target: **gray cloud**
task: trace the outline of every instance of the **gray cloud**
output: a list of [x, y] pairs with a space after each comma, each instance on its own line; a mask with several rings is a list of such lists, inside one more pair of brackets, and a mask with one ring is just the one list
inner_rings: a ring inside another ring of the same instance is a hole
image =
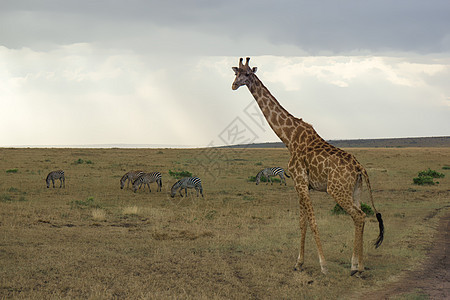
[[[206, 145], [220, 142], [219, 135], [237, 116], [246, 121], [244, 110], [254, 100], [244, 87], [236, 92], [230, 88], [233, 77], [231, 66], [236, 66], [238, 57], [246, 55], [252, 56], [251, 63], [259, 68], [258, 75], [284, 106], [295, 115], [312, 123], [325, 138], [350, 138], [431, 135], [448, 135], [450, 91], [448, 85], [450, 58], [450, 3], [446, 1], [285, 1], [203, 1], [146, 1], [142, 0], [66, 1], [5, 0], [0, 2], [0, 99], [2, 106], [0, 113], [0, 145], [35, 144], [92, 144], [105, 143]], [[267, 127], [256, 132], [260, 141], [277, 141], [278, 137]], [[56, 116], [65, 121], [55, 129], [51, 120]], [[426, 123], [426, 118], [433, 118], [433, 124]]]
[[262, 41], [267, 45], [288, 45], [291, 52], [297, 48], [297, 54], [307, 51], [311, 55], [324, 54], [347, 54], [353, 51], [364, 51], [372, 53], [391, 51], [414, 52], [424, 54], [450, 51], [450, 3], [444, 0], [429, 2], [419, 0], [409, 1], [288, 1], [130, 1], [8, 1], [0, 3], [0, 35], [3, 46], [12, 48], [29, 47], [36, 48], [50, 47], [55, 44], [67, 44], [83, 42], [104, 44], [109, 47], [139, 49], [153, 53], [160, 51], [206, 55], [233, 55], [247, 51], [254, 55], [291, 55], [295, 53], [274, 53], [274, 47], [263, 48], [254, 42]]

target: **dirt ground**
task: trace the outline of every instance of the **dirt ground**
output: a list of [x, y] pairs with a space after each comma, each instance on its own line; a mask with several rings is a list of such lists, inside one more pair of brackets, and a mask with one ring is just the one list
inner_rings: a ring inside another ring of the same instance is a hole
[[399, 281], [387, 286], [381, 290], [375, 292], [363, 297], [367, 299], [391, 299], [399, 297], [404, 294], [413, 294], [425, 295], [430, 299], [450, 299], [450, 279], [449, 275], [450, 263], [450, 253], [449, 249], [450, 241], [450, 213], [447, 212], [441, 219], [439, 224], [438, 231], [434, 242], [429, 251], [427, 259], [421, 267], [414, 271], [408, 273]]

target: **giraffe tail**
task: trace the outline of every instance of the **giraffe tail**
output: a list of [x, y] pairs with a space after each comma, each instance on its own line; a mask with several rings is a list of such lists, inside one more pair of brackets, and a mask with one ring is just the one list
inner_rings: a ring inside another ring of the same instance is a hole
[[369, 179], [367, 172], [363, 169], [362, 172], [363, 177], [366, 184], [367, 185], [372, 206], [376, 214], [376, 217], [378, 221], [379, 225], [379, 230], [380, 232], [378, 237], [374, 243], [375, 247], [376, 248], [377, 248], [382, 244], [384, 237], [384, 225], [381, 214], [376, 210], [373, 199], [372, 191]]

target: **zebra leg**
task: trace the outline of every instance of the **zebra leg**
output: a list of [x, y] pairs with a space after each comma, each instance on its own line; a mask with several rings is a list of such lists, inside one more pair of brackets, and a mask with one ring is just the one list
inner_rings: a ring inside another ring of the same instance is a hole
[[283, 180], [286, 186], [286, 181], [283, 174], [281, 172], [279, 175], [281, 180], [280, 184], [281, 186], [283, 182]]
[[65, 177], [63, 177], [63, 186], [65, 189]]
[[181, 197], [183, 197], [182, 192], [182, 188], [180, 188], [179, 193]]
[[60, 187], [59, 188], [63, 187], [62, 186], [62, 178], [58, 178], [60, 179]]
[[[151, 183], [147, 183], [147, 185], [149, 189], [149, 193], [151, 193], [150, 184]], [[144, 186], [144, 188], [145, 188], [145, 187]]]
[[201, 187], [200, 189], [200, 192], [202, 196], [203, 198], [204, 196], [203, 195], [203, 191]]
[[273, 185], [273, 183], [271, 179], [271, 176], [268, 176], [269, 182], [270, 180], [271, 185]]
[[187, 188], [185, 188], [185, 195], [187, 198], [188, 195]]
[[55, 183], [53, 177], [52, 180], [53, 188], [55, 188]]

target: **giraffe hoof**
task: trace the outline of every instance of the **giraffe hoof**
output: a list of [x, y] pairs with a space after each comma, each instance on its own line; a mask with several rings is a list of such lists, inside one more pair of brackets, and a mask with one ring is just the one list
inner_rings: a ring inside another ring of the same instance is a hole
[[363, 275], [363, 271], [356, 270], [352, 270], [350, 274], [350, 276], [354, 276], [355, 274], [355, 277], [360, 278], [364, 278], [365, 276]]
[[303, 271], [303, 269], [302, 264], [296, 264], [293, 269], [295, 271], [301, 271], [299, 272]]

